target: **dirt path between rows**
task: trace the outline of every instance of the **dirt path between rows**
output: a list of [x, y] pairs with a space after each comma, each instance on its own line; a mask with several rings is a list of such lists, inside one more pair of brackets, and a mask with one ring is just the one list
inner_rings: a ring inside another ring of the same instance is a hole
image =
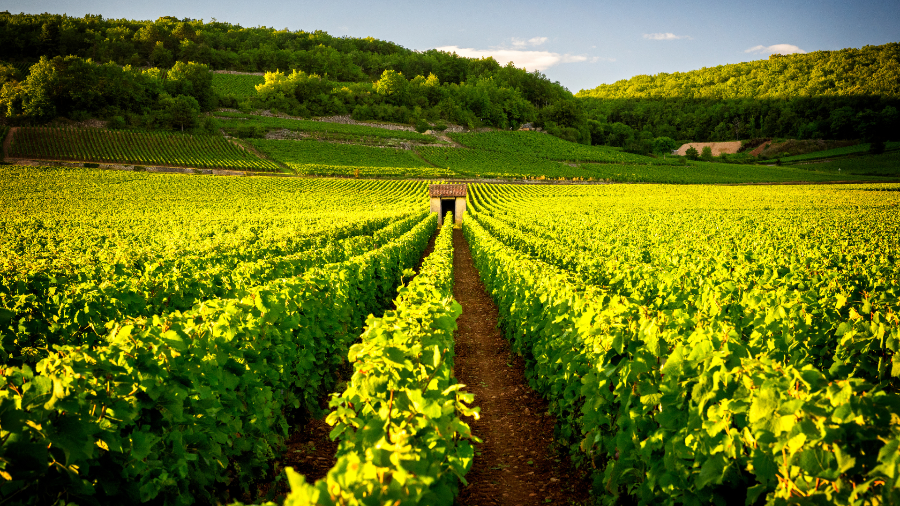
[[524, 376], [524, 361], [513, 353], [497, 327], [498, 313], [480, 278], [461, 230], [453, 230], [455, 281], [454, 296], [464, 309], [457, 322], [455, 376], [475, 397], [475, 405], [481, 407], [481, 418], [477, 421], [469, 420], [475, 434], [485, 442], [476, 446], [476, 455], [473, 467], [466, 477], [470, 485], [461, 491], [458, 502], [465, 506], [563, 504], [580, 504], [588, 502], [590, 486], [583, 474], [573, 469], [567, 457], [553, 448], [553, 428], [556, 420], [547, 414], [547, 403], [529, 388]]
[[3, 150], [2, 154], [4, 160], [8, 158], [9, 149], [13, 138], [17, 130], [17, 127], [11, 127], [8, 132], [4, 140], [2, 148]]

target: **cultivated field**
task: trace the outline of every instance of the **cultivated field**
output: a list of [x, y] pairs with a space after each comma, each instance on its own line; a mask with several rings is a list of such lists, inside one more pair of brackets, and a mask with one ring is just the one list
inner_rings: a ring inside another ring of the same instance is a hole
[[[6, 156], [12, 159], [68, 161], [115, 164], [240, 170], [250, 172], [279, 172], [306, 176], [493, 179], [673, 183], [734, 183], [868, 181], [900, 177], [900, 166], [894, 162], [896, 143], [888, 143], [888, 154], [861, 156], [857, 146], [839, 153], [858, 157], [848, 161], [854, 170], [840, 170], [816, 163], [786, 166], [695, 161], [673, 156], [653, 157], [629, 153], [616, 148], [578, 144], [536, 132], [506, 132], [452, 133], [443, 138], [402, 130], [276, 117], [221, 112], [216, 115], [223, 120], [223, 131], [242, 140], [209, 135], [113, 131], [95, 128], [19, 127], [9, 132], [6, 141]], [[823, 162], [836, 155], [833, 151], [809, 154], [791, 161]], [[877, 169], [864, 170], [868, 164]]]
[[[0, 202], [7, 211], [0, 219], [0, 309], [5, 387], [0, 393], [4, 434], [16, 437], [0, 463], [9, 490], [30, 490], [33, 498], [87, 497], [102, 502], [214, 503], [237, 483], [247, 491], [264, 479], [298, 421], [321, 415], [322, 400], [332, 393], [327, 420], [341, 444], [329, 476], [307, 483], [291, 471], [288, 504], [322, 503], [321, 498], [369, 498], [380, 503], [414, 497], [449, 506], [468, 471], [517, 464], [548, 476], [528, 437], [507, 440], [518, 461], [468, 427], [478, 417], [472, 406], [526, 387], [478, 381], [475, 398], [452, 375], [491, 353], [469, 351], [454, 359], [454, 336], [461, 311], [483, 312], [466, 292], [454, 297], [454, 250], [464, 243], [498, 311], [486, 328], [500, 327], [518, 364], [557, 422], [556, 436], [573, 462], [594, 475], [596, 501], [613, 504], [623, 500], [715, 503], [735, 498], [778, 504], [800, 493], [830, 503], [894, 503], [900, 438], [897, 352], [900, 345], [899, 184], [776, 187], [471, 185], [460, 237], [429, 213], [425, 183], [404, 181], [207, 177], [76, 169], [3, 166], [0, 170]], [[562, 500], [566, 496], [537, 483], [519, 484], [521, 496]], [[501, 422], [489, 412], [479, 432]]]
[[[643, 74], [576, 93], [539, 71], [449, 48], [415, 50], [373, 37], [247, 25], [246, 15], [231, 22], [149, 14], [150, 20], [1, 11], [0, 33], [0, 506], [724, 506], [900, 506], [900, 42], [822, 52], [800, 39], [746, 50], [760, 60], [671, 73]], [[691, 30], [681, 23], [670, 33], [644, 34], [644, 45], [689, 52]], [[587, 53], [561, 60], [571, 72], [606, 72], [610, 67]], [[508, 46], [531, 55], [560, 48], [558, 37], [534, 37]]]

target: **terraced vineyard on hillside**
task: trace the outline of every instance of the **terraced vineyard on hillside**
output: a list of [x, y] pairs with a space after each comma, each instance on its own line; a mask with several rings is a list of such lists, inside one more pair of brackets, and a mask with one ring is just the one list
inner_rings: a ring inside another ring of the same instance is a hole
[[270, 161], [262, 159], [219, 136], [207, 135], [192, 135], [108, 130], [91, 128], [21, 127], [16, 129], [9, 150], [9, 157], [36, 159], [118, 163], [142, 165], [170, 165], [203, 168], [279, 172], [279, 167]]
[[583, 162], [637, 164], [672, 165], [680, 163], [680, 159], [672, 157], [666, 158], [656, 158], [628, 153], [616, 148], [605, 146], [590, 146], [566, 141], [550, 135], [524, 131], [507, 132], [503, 131], [474, 133], [454, 133], [448, 134], [452, 139], [470, 148], [494, 152], [504, 152], [575, 163]]
[[264, 133], [276, 129], [285, 129], [327, 139], [367, 143], [371, 142], [369, 138], [380, 141], [387, 139], [397, 139], [427, 143], [436, 142], [434, 137], [403, 129], [389, 129], [363, 125], [321, 121], [306, 120], [230, 112], [216, 112], [215, 116], [221, 120], [224, 129], [228, 132], [238, 133], [240, 128], [257, 130]]
[[299, 175], [381, 176], [439, 177], [455, 174], [448, 170], [443, 170], [430, 165], [420, 158], [411, 150], [322, 142], [312, 140], [290, 141], [253, 139], [248, 141], [261, 152], [289, 166]]
[[786, 166], [746, 165], [714, 162], [695, 162], [672, 166], [648, 165], [584, 164], [583, 167], [590, 171], [596, 178], [616, 182], [633, 183], [696, 184], [730, 184], [753, 183], [853, 181], [878, 181], [881, 177], [869, 177], [864, 173], [856, 174], [851, 172], [823, 171], [814, 166]]
[[[401, 130], [392, 130], [367, 126], [220, 112], [225, 132], [247, 139], [230, 141], [219, 136], [148, 133], [87, 128], [21, 127], [10, 133], [9, 157], [40, 160], [61, 160], [138, 165], [161, 165], [213, 169], [230, 169], [261, 172], [290, 172], [300, 175], [351, 177], [482, 178], [691, 184], [784, 182], [873, 181], [886, 177], [900, 177], [900, 168], [893, 159], [897, 153], [844, 159], [851, 170], [838, 170], [841, 164], [815, 164], [792, 167], [732, 164], [685, 160], [680, 157], [657, 158], [630, 154], [614, 148], [581, 145], [536, 132], [489, 132], [449, 134], [464, 147], [441, 146], [438, 137]], [[261, 139], [272, 130], [287, 130], [300, 139]], [[239, 146], [240, 142], [251, 143], [258, 151]]]
[[570, 168], [560, 163], [528, 155], [504, 152], [497, 153], [483, 150], [436, 147], [422, 147], [417, 150], [425, 160], [434, 165], [464, 176], [479, 178], [499, 177], [506, 178], [541, 177], [539, 176], [560, 177], [570, 172]]
[[257, 91], [255, 87], [264, 83], [266, 79], [260, 75], [221, 73], [212, 73], [212, 87], [220, 96], [233, 97], [240, 99], [245, 99], [256, 95]]

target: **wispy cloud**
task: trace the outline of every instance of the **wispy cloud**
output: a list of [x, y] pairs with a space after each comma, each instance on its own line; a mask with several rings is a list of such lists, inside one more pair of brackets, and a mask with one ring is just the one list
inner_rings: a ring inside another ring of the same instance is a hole
[[644, 34], [643, 38], [651, 40], [671, 40], [686, 39], [690, 40], [693, 37], [687, 36], [682, 36], [676, 35], [672, 33], [652, 33], [648, 34]]
[[758, 45], [744, 51], [747, 53], [768, 54], [792, 54], [796, 53], [805, 54], [806, 52], [795, 45], [789, 44], [777, 44], [769, 46]]
[[530, 46], [534, 47], [539, 46], [543, 44], [549, 40], [548, 37], [534, 37], [527, 40], [515, 38], [512, 38], [512, 45], [515, 47], [525, 47]]
[[510, 61], [514, 62], [514, 66], [523, 67], [532, 70], [545, 70], [562, 62], [564, 55], [547, 51], [504, 49], [487, 49], [483, 50], [472, 48], [462, 48], [458, 46], [443, 46], [435, 49], [452, 53], [454, 52], [460, 56], [472, 58], [492, 57], [502, 65]]
[[465, 48], [457, 46], [443, 46], [435, 49], [442, 51], [453, 52], [461, 56], [473, 58], [492, 57], [502, 65], [512, 61], [516, 67], [542, 71], [562, 63], [576, 63], [587, 62], [594, 63], [600, 61], [615, 61], [614, 59], [608, 58], [590, 57], [585, 55], [569, 54], [562, 54], [544, 50], [528, 49], [524, 48], [539, 46], [545, 43], [549, 39], [545, 37], [535, 37], [530, 39], [512, 39], [512, 47], [497, 47], [488, 49]]

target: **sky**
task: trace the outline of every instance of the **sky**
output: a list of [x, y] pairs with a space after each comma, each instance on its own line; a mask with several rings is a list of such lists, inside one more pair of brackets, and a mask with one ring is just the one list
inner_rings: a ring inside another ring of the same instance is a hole
[[223, 21], [247, 27], [258, 26], [308, 31], [323, 30], [335, 36], [374, 37], [416, 50], [441, 49], [467, 56], [492, 56], [502, 64], [512, 61], [519, 67], [540, 71], [574, 92], [642, 74], [670, 73], [767, 58], [772, 53], [810, 52], [900, 42], [900, 5], [899, 1], [767, 0], [754, 2], [716, 1], [616, 1], [451, 1], [397, 0], [385, 3], [373, 0], [266, 1], [159, 0], [140, 2], [116, 0], [0, 0], [0, 11], [33, 13], [100, 14], [106, 18], [155, 19], [162, 16]]

